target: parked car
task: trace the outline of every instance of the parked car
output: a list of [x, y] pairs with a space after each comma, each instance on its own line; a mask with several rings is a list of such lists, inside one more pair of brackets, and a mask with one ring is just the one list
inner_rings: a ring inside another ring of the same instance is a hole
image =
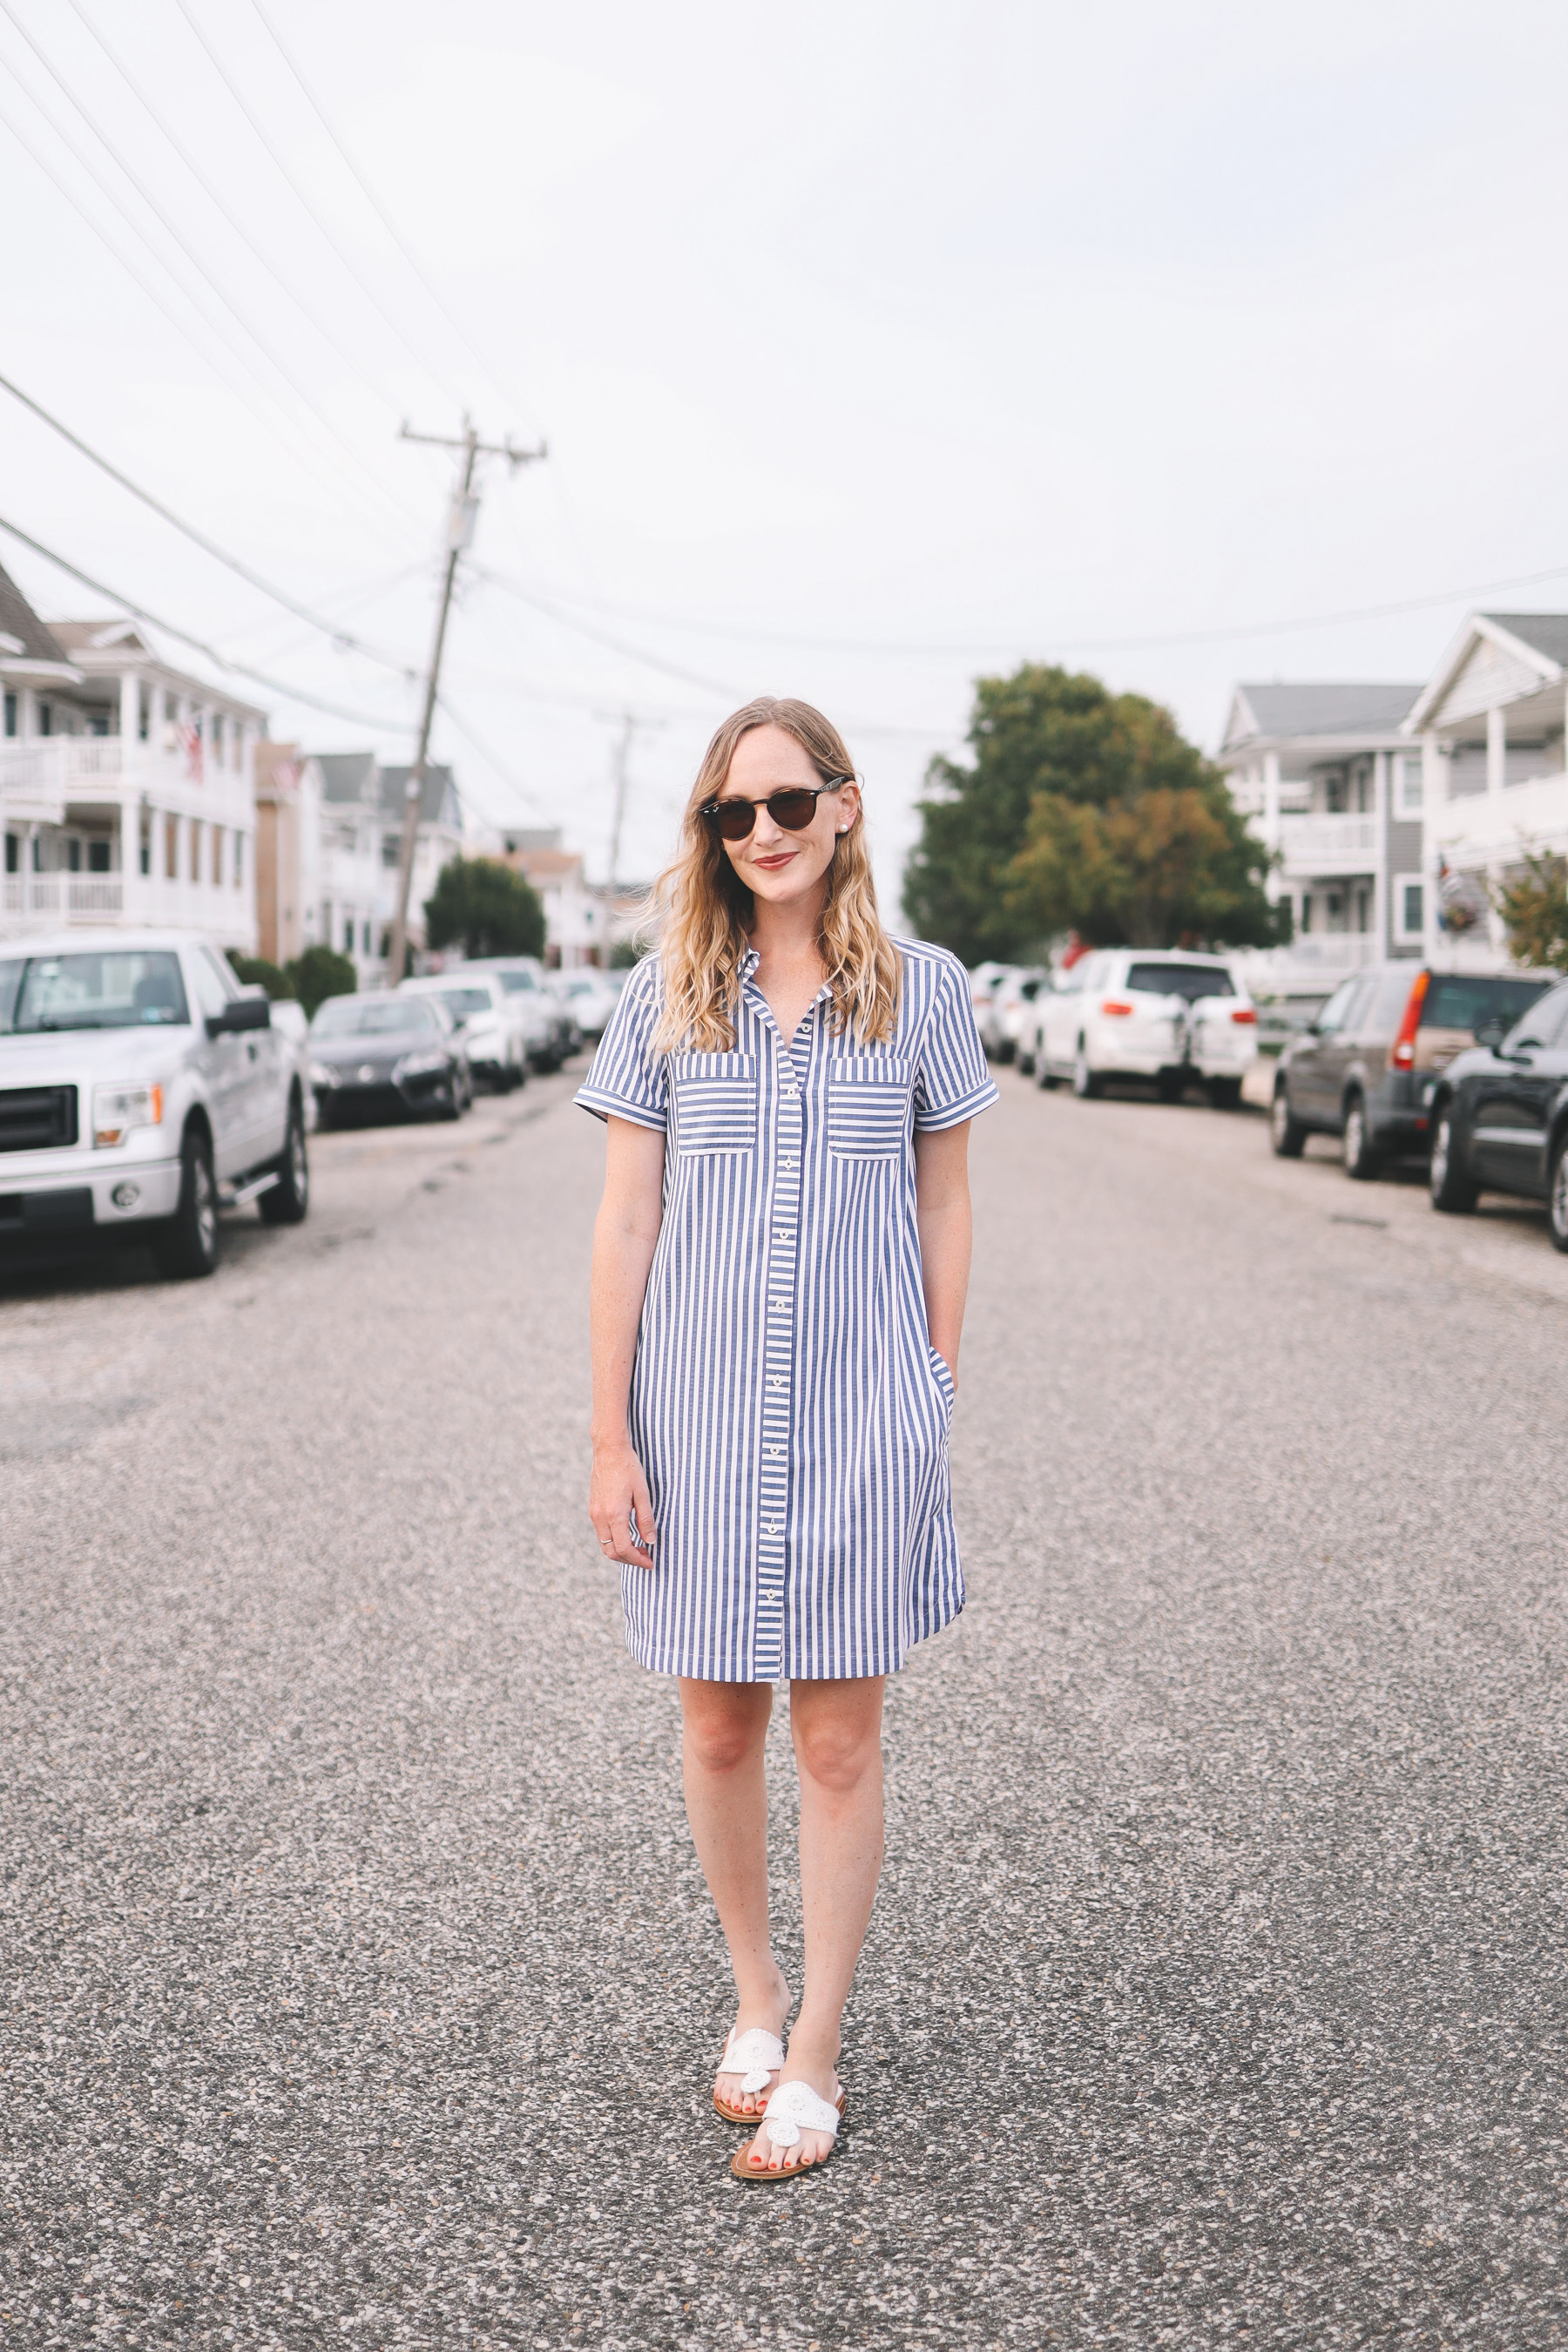
[[1046, 984], [1049, 977], [1041, 967], [1016, 970], [999, 983], [994, 996], [992, 1016], [996, 1040], [994, 1058], [1005, 1065], [1016, 1060], [1026, 1072], [1033, 1067], [1032, 1058], [1025, 1059], [1023, 1034], [1029, 1012], [1041, 987]]
[[1475, 1039], [1477, 1025], [1500, 1019], [1510, 1026], [1530, 1009], [1551, 984], [1551, 974], [1464, 974], [1440, 971], [1408, 960], [1374, 966], [1342, 983], [1303, 1034], [1282, 1053], [1274, 1083], [1270, 1124], [1271, 1147], [1281, 1157], [1299, 1157], [1310, 1132], [1343, 1135], [1345, 1171], [1359, 1181], [1373, 1179], [1389, 1160], [1428, 1150], [1432, 1101], [1441, 1074]]
[[574, 1048], [575, 1026], [569, 1011], [548, 989], [546, 970], [536, 957], [504, 957], [478, 960], [462, 967], [464, 972], [482, 971], [494, 974], [512, 1003], [518, 1018], [524, 1025], [529, 1060], [540, 1071], [556, 1071]]
[[1152, 1080], [1164, 1098], [1176, 1101], [1190, 1083], [1201, 1080], [1217, 1108], [1233, 1108], [1239, 1102], [1245, 1073], [1256, 1056], [1257, 1013], [1249, 997], [1225, 958], [1185, 951], [1115, 949], [1091, 952], [1037, 992], [1019, 1041], [1042, 1087], [1048, 1088], [1068, 1078], [1079, 1097], [1095, 1097], [1110, 1076]]
[[1568, 1253], [1568, 983], [1561, 983], [1544, 994], [1502, 1035], [1502, 1015], [1479, 1024], [1477, 1045], [1453, 1058], [1435, 1086], [1431, 1107], [1430, 1192], [1435, 1208], [1450, 1213], [1468, 1212], [1482, 1191], [1498, 1191], [1547, 1202], [1549, 1235], [1559, 1251]]
[[302, 1005], [294, 998], [273, 1000], [271, 1010], [271, 1026], [280, 1036], [299, 1080], [307, 1130], [312, 1131], [317, 1122], [314, 1092], [310, 1078], [309, 1019]]
[[499, 1092], [507, 1093], [527, 1082], [527, 1029], [522, 1016], [511, 1009], [516, 1000], [509, 998], [496, 974], [472, 971], [465, 967], [445, 974], [405, 979], [399, 985], [400, 992], [426, 994], [444, 1004], [453, 1019], [471, 1073]]
[[218, 1257], [218, 1209], [254, 1201], [268, 1223], [299, 1223], [307, 1213], [310, 1185], [302, 1085], [263, 992], [240, 986], [226, 961], [202, 942], [176, 931], [122, 931], [44, 937], [0, 950], [0, 1234], [38, 1237], [110, 1228], [150, 1244], [159, 1271], [175, 1279], [211, 1274]]
[[457, 1119], [467, 1106], [470, 1085], [452, 1016], [437, 999], [397, 992], [331, 997], [321, 1005], [310, 1025], [311, 1076], [322, 1128], [354, 1118], [369, 1121], [404, 1115]]
[[1011, 964], [987, 961], [977, 966], [970, 975], [972, 1001], [983, 1048], [989, 1059], [999, 1059], [1001, 1055], [1000, 996], [1007, 982], [1016, 976], [1019, 968]]
[[591, 966], [551, 975], [552, 992], [567, 1006], [582, 1038], [596, 1041], [602, 1036], [618, 1000], [619, 992], [606, 974]]

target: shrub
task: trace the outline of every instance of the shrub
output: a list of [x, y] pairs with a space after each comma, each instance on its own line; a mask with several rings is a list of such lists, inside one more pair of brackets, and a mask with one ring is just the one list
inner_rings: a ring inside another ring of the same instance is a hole
[[311, 946], [287, 965], [284, 975], [290, 992], [302, 1004], [309, 1018], [312, 1018], [321, 1003], [332, 996], [355, 993], [358, 986], [358, 975], [353, 961], [324, 944]]

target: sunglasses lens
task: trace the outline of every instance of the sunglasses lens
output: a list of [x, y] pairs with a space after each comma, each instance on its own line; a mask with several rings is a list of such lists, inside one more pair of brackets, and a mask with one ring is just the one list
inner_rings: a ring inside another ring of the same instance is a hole
[[735, 800], [718, 803], [708, 812], [710, 822], [721, 837], [732, 841], [742, 840], [751, 833], [754, 820], [754, 808], [749, 801]]
[[771, 816], [781, 828], [790, 831], [805, 830], [812, 824], [816, 806], [816, 794], [805, 790], [786, 790], [771, 795], [766, 803]]

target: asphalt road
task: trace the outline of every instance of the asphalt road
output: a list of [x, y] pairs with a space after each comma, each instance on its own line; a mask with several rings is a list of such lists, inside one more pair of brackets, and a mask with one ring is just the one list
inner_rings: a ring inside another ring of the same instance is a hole
[[[0, 1281], [0, 2342], [19, 2347], [1004, 2346], [1560, 2347], [1568, 2336], [1564, 2280], [1563, 1517], [1568, 1273], [1532, 1212], [1439, 1220], [1410, 1182], [1352, 1187], [1328, 1150], [1274, 1164], [1258, 1116], [1047, 1097], [1004, 1072], [1004, 1105], [975, 1130], [978, 1252], [953, 1448], [970, 1606], [890, 1690], [888, 1872], [847, 2029], [847, 2128], [829, 2168], [776, 2192], [736, 2185], [708, 2086], [728, 2021], [721, 1948], [683, 1829], [674, 1692], [625, 1657], [616, 1594], [584, 1524], [584, 1280], [603, 1135], [551, 1080], [451, 1128], [318, 1139], [312, 1217], [296, 1232], [233, 1220], [215, 1280], [164, 1287], [136, 1260]], [[778, 1773], [781, 1948], [795, 1965], [787, 1771]]]

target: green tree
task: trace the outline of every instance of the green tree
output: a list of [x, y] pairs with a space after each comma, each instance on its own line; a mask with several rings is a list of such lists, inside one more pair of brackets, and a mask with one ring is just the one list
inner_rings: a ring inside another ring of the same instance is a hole
[[433, 895], [425, 903], [427, 942], [434, 950], [459, 943], [470, 958], [516, 954], [542, 955], [545, 941], [545, 919], [541, 900], [525, 877], [498, 861], [483, 858], [467, 859], [459, 856], [448, 862], [440, 871]]
[[289, 999], [294, 995], [294, 989], [285, 971], [273, 962], [262, 958], [247, 957], [236, 950], [229, 950], [228, 960], [238, 980], [245, 985], [261, 984], [271, 1001]]
[[1493, 899], [1506, 929], [1510, 951], [1514, 961], [1526, 967], [1568, 971], [1568, 860], [1556, 854], [1527, 853], [1521, 870], [1493, 888]]
[[1169, 712], [1139, 695], [1113, 695], [1093, 676], [1027, 664], [1007, 677], [977, 680], [967, 767], [940, 757], [930, 764], [920, 840], [907, 871], [903, 906], [914, 928], [973, 963], [987, 956], [1017, 959], [1069, 927], [1090, 945], [1268, 944], [1288, 934], [1289, 908], [1270, 908], [1264, 892], [1268, 856], [1247, 832], [1219, 772], [1183, 738]]
[[328, 946], [319, 943], [309, 948], [284, 968], [290, 992], [302, 1003], [308, 1017], [312, 1019], [321, 1003], [331, 996], [355, 993], [359, 981], [353, 961]]

